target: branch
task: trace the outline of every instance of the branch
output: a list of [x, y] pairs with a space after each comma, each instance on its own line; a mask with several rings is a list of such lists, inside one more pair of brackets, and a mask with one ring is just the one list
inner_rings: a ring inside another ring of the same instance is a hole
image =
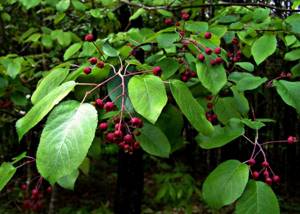
[[129, 2], [131, 1], [125, 0], [120, 0], [120, 2], [124, 3], [131, 6], [145, 9], [146, 10], [155, 10], [162, 9], [171, 11], [175, 11], [190, 8], [200, 8], [211, 7], [215, 7], [222, 6], [220, 7], [238, 6], [242, 6], [246, 7], [249, 6], [267, 8], [272, 9], [277, 11], [288, 12], [300, 12], [300, 9], [293, 10], [293, 9], [282, 8], [274, 6], [268, 4], [260, 3], [250, 3], [252, 2], [246, 3], [211, 3], [201, 4], [191, 5], [175, 6], [171, 7], [170, 5], [166, 6], [149, 6], [139, 3]]

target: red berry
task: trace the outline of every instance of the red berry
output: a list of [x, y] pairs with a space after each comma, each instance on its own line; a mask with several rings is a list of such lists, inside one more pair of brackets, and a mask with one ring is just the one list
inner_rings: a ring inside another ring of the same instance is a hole
[[272, 185], [272, 179], [270, 177], [266, 177], [268, 178], [265, 178], [265, 183], [269, 184], [267, 185]]
[[85, 36], [85, 41], [91, 42], [94, 41], [94, 37], [93, 34], [88, 34], [86, 35]]
[[38, 189], [34, 188], [33, 190], [32, 188], [31, 194], [32, 192], [32, 196], [36, 196], [39, 192]]
[[107, 112], [108, 112], [114, 109], [115, 106], [113, 102], [108, 102], [106, 103], [105, 103], [103, 107], [106, 111]]
[[89, 67], [85, 67], [83, 71], [86, 75], [87, 73], [87, 75], [91, 73], [92, 69]]
[[202, 63], [205, 59], [205, 56], [203, 54], [199, 54], [198, 57], [198, 58]]
[[237, 45], [239, 42], [237, 38], [235, 36], [232, 40], [232, 44], [235, 45]]
[[207, 103], [207, 107], [208, 109], [212, 109], [213, 108], [213, 104], [211, 103]]
[[50, 186], [48, 187], [47, 187], [46, 191], [47, 193], [51, 193], [52, 191], [52, 187]]
[[211, 58], [210, 63], [212, 66], [217, 64], [216, 60], [212, 59]]
[[172, 25], [173, 21], [171, 18], [166, 18], [164, 21], [165, 24], [168, 25]]
[[185, 31], [179, 31], [180, 36], [183, 37], [185, 36]]
[[231, 60], [233, 60], [233, 62], [237, 62], [241, 59], [239, 57], [235, 57]]
[[238, 50], [236, 53], [237, 56], [240, 57], [241, 57], [242, 53], [241, 50]]
[[270, 164], [266, 161], [265, 161], [261, 163], [262, 167], [268, 167], [269, 165]]
[[132, 143], [134, 140], [133, 136], [130, 134], [126, 134], [123, 139], [126, 143]]
[[280, 181], [280, 177], [278, 175], [274, 175], [272, 179], [274, 183], [279, 183]]
[[183, 82], [187, 82], [189, 79], [189, 77], [185, 75], [183, 75], [182, 74], [181, 79]]
[[30, 199], [27, 199], [23, 201], [23, 209], [28, 210], [26, 209], [31, 209], [32, 204]]
[[101, 122], [103, 123], [100, 123], [99, 128], [102, 132], [103, 131], [107, 130], [108, 126], [109, 125], [105, 122]]
[[253, 179], [258, 179], [259, 177], [259, 172], [255, 171], [253, 171], [252, 175]]
[[248, 163], [251, 167], [252, 166], [256, 163], [256, 160], [252, 158], [248, 160]]
[[222, 64], [223, 63], [223, 59], [221, 57], [217, 57], [215, 60], [216, 64]]
[[269, 177], [269, 171], [268, 170], [264, 170], [263, 174], [265, 177]]
[[103, 108], [104, 105], [103, 100], [98, 98], [99, 99], [95, 99], [97, 100], [95, 101], [97, 106], [100, 108]]
[[213, 35], [209, 32], [206, 32], [204, 35], [204, 36], [206, 39], [210, 39], [212, 36]]
[[153, 66], [152, 72], [154, 75], [159, 76], [160, 76], [161, 72], [161, 70], [160, 66], [155, 66], [154, 68]]
[[123, 147], [124, 150], [128, 150], [129, 149], [129, 145], [128, 144], [124, 144]]
[[214, 53], [216, 54], [220, 54], [221, 53], [221, 49], [222, 48], [219, 47], [215, 48]]
[[188, 20], [190, 17], [190, 15], [186, 12], [182, 12], [181, 14], [181, 18], [184, 20]]
[[288, 142], [288, 144], [295, 144], [293, 143], [297, 142], [297, 138], [293, 136], [289, 136], [287, 140]]
[[130, 119], [132, 120], [130, 121], [133, 126], [140, 127], [143, 125], [143, 121], [139, 118], [138, 117], [134, 117]]
[[96, 64], [98, 60], [96, 57], [93, 57], [88, 60], [91, 64]]
[[140, 143], [139, 142], [135, 142], [133, 147], [135, 148], [133, 149], [138, 149], [140, 147]]
[[197, 73], [193, 71], [191, 73], [190, 71], [190, 76], [193, 77], [197, 77]]
[[104, 68], [105, 64], [103, 61], [99, 61], [97, 64], [97, 67], [101, 69]]
[[212, 50], [209, 48], [205, 48], [205, 52], [208, 56], [209, 55], [212, 53]]
[[206, 99], [209, 101], [210, 101], [214, 98], [213, 97], [212, 95], [208, 95], [207, 97], [206, 95]]
[[115, 130], [114, 135], [116, 138], [121, 138], [123, 136], [123, 132], [120, 130]]
[[26, 185], [28, 184], [22, 184], [20, 188], [22, 189], [20, 190], [26, 190], [28, 186]]
[[108, 133], [107, 133], [105, 137], [108, 142], [113, 142], [115, 140], [115, 136], [114, 133], [110, 132]]

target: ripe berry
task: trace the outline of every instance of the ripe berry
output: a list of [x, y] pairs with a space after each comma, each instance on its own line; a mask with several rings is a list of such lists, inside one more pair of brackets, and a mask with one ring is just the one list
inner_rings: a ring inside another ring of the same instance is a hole
[[199, 54], [198, 57], [198, 58], [202, 63], [205, 59], [205, 56], [203, 54]]
[[115, 130], [114, 135], [116, 138], [121, 138], [123, 136], [123, 132], [120, 130]]
[[216, 64], [222, 64], [223, 63], [223, 59], [221, 57], [217, 57], [215, 60]]
[[238, 45], [239, 42], [237, 38], [235, 36], [232, 40], [232, 44], [234, 45]]
[[274, 183], [279, 183], [280, 181], [280, 177], [278, 175], [274, 175], [272, 179]]
[[108, 142], [113, 142], [115, 140], [115, 136], [114, 133], [110, 132], [108, 133], [107, 133], [105, 137]]
[[130, 134], [126, 134], [123, 139], [126, 143], [132, 143], [134, 140], [133, 136]]
[[46, 191], [47, 193], [51, 193], [52, 191], [52, 187], [50, 186], [48, 187], [47, 187]]
[[93, 34], [88, 34], [86, 35], [85, 36], [85, 41], [91, 42], [94, 41], [94, 37]]
[[89, 67], [85, 67], [83, 71], [86, 75], [87, 73], [87, 75], [91, 73], [92, 69]]
[[262, 167], [268, 167], [269, 165], [270, 164], [266, 161], [265, 161], [261, 163]]
[[215, 48], [214, 53], [216, 54], [220, 54], [221, 53], [221, 49], [222, 48], [219, 47]]
[[212, 66], [217, 64], [216, 60], [212, 59], [211, 58], [210, 63]]
[[133, 149], [138, 149], [140, 147], [140, 143], [139, 142], [135, 142], [133, 147], [135, 148]]
[[266, 177], [268, 178], [265, 178], [265, 183], [269, 184], [267, 185], [272, 185], [272, 179], [270, 177]]
[[256, 160], [252, 158], [248, 160], [248, 163], [251, 167], [252, 166], [256, 163]]
[[95, 99], [97, 100], [95, 101], [97, 106], [100, 108], [103, 108], [104, 105], [103, 100], [98, 98], [99, 99]]
[[259, 172], [255, 171], [253, 171], [252, 175], [253, 179], [258, 179], [259, 177]]
[[189, 79], [189, 77], [185, 75], [183, 75], [182, 74], [181, 79], [183, 82], [187, 82]]
[[28, 184], [22, 184], [20, 188], [22, 189], [20, 190], [26, 190], [28, 186], [26, 185]]
[[288, 144], [295, 144], [293, 143], [297, 142], [297, 138], [293, 136], [289, 136], [287, 140], [288, 142]]
[[263, 174], [266, 178], [269, 177], [269, 171], [268, 170], [264, 170]]
[[105, 103], [103, 108], [107, 111], [105, 112], [108, 112], [114, 109], [115, 106], [113, 102], [108, 102], [106, 103]]
[[39, 192], [38, 189], [34, 188], [34, 190], [33, 188], [31, 192], [32, 196], [36, 196]]
[[95, 57], [93, 57], [88, 60], [92, 65], [93, 63], [93, 65], [97, 63], [98, 59]]
[[181, 18], [184, 20], [188, 20], [190, 17], [190, 15], [186, 12], [182, 12], [181, 14]]
[[161, 72], [161, 70], [160, 66], [155, 66], [154, 68], [153, 66], [152, 72], [154, 75], [159, 76], [160, 76]]
[[193, 71], [190, 72], [190, 77], [197, 77], [197, 73]]
[[204, 36], [206, 39], [210, 39], [212, 36], [213, 35], [209, 32], [206, 32], [204, 35]]
[[101, 69], [105, 66], [105, 63], [103, 61], [99, 61], [97, 64], [97, 67]]
[[212, 109], [213, 108], [213, 104], [211, 103], [207, 103], [207, 107], [208, 109]]
[[205, 48], [205, 52], [208, 56], [209, 55], [212, 53], [212, 50], [209, 48]]
[[100, 123], [99, 128], [102, 132], [103, 131], [107, 130], [108, 126], [109, 125], [105, 122], [101, 122], [103, 123]]
[[173, 21], [171, 18], [166, 18], [164, 21], [165, 24], [168, 25], [172, 25]]
[[27, 199], [23, 201], [23, 209], [28, 210], [26, 209], [31, 209], [32, 204], [30, 199]]
[[206, 95], [206, 100], [210, 101], [211, 99], [212, 101], [213, 97], [212, 95], [208, 95], [207, 97]]
[[130, 121], [133, 126], [141, 127], [143, 125], [143, 121], [139, 118], [137, 117], [133, 117], [133, 119], [132, 117]]
[[184, 37], [185, 33], [185, 31], [179, 31], [180, 36], [183, 37]]

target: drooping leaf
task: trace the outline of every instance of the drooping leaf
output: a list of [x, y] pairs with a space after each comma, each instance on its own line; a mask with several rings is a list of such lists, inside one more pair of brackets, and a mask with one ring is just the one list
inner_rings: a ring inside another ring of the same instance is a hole
[[143, 76], [135, 76], [131, 78], [128, 84], [128, 89], [129, 97], [133, 106], [135, 110], [149, 121], [154, 124], [158, 118], [162, 110], [167, 102], [167, 96], [165, 88], [162, 80], [158, 77], [151, 75], [147, 75]]
[[3, 162], [0, 167], [0, 191], [2, 191], [2, 190], [7, 183], [8, 183], [15, 173], [16, 171], [16, 169], [12, 164], [7, 162]]
[[68, 95], [75, 85], [75, 81], [69, 81], [56, 88], [43, 98], [35, 105], [34, 105], [28, 113], [23, 117], [17, 121], [16, 125], [17, 131], [19, 138], [20, 141], [25, 133], [26, 133], [45, 117], [57, 103], [61, 101], [64, 97]]
[[179, 67], [179, 63], [175, 59], [171, 58], [163, 58], [163, 59], [159, 61], [156, 65], [161, 67], [162, 73], [161, 78], [165, 80], [171, 77], [177, 71]]
[[295, 49], [291, 51], [286, 53], [284, 57], [284, 60], [288, 61], [292, 61], [299, 60], [300, 58], [300, 48], [296, 49]]
[[265, 34], [255, 41], [251, 48], [251, 52], [257, 65], [259, 65], [260, 64], [275, 52], [277, 44], [276, 36], [272, 34], [267, 34], [267, 33]]
[[245, 190], [245, 191], [239, 200], [237, 201], [235, 213], [238, 214], [279, 214], [280, 212], [278, 201], [275, 195], [270, 186], [269, 186], [263, 182], [259, 181], [250, 180]]
[[142, 129], [141, 128], [141, 133], [138, 137], [137, 135], [136, 138], [140, 143], [142, 149], [148, 153], [155, 156], [167, 158], [169, 156], [171, 149], [171, 147], [167, 137], [165, 135], [158, 127], [148, 123], [145, 123]]
[[[36, 160], [39, 173], [52, 184], [56, 182], [61, 178], [70, 174], [80, 166], [86, 156], [90, 146], [94, 138], [97, 125], [97, 112], [93, 105], [87, 103], [81, 104], [77, 101], [70, 100], [72, 101], [66, 101], [57, 106], [51, 113], [48, 118], [45, 127], [42, 132], [40, 143], [37, 150], [37, 158]], [[51, 161], [49, 161], [49, 157], [51, 157]]]
[[249, 167], [245, 164], [237, 160], [229, 160], [222, 163], [216, 168], [211, 172], [204, 182], [202, 192], [203, 190], [203, 198], [210, 207], [215, 209], [219, 209], [224, 206], [232, 203], [238, 199], [243, 193], [248, 181], [249, 173]]
[[74, 186], [77, 179], [79, 175], [79, 170], [75, 170], [70, 174], [65, 176], [58, 179], [57, 183], [62, 187], [66, 189], [73, 190], [74, 190]]
[[135, 12], [132, 16], [129, 17], [130, 22], [132, 20], [138, 19], [136, 18], [140, 17], [142, 14], [146, 13], [146, 10], [144, 8], [140, 8], [136, 11]]
[[299, 24], [300, 20], [300, 14], [294, 14], [290, 16], [288, 16], [285, 20], [285, 22], [288, 23], [291, 28], [291, 31], [294, 33], [299, 34], [300, 32], [300, 28]]
[[38, 86], [32, 95], [31, 100], [32, 103], [35, 104], [39, 101], [41, 100], [53, 90], [61, 84], [69, 73], [68, 69], [64, 68], [57, 68], [50, 71], [50, 72], [46, 77], [42, 79], [38, 85]]
[[245, 118], [240, 121], [245, 124], [247, 126], [253, 129], [259, 129], [265, 126], [266, 125], [262, 122], [257, 120], [254, 120], [254, 121], [247, 118]]
[[241, 120], [235, 119], [231, 119], [225, 127], [221, 127], [220, 125], [215, 126], [215, 130], [211, 136], [206, 136], [200, 133], [197, 135], [196, 139], [202, 149], [209, 149], [221, 147], [229, 143], [243, 134], [245, 130], [244, 130], [243, 126], [240, 121]]
[[65, 51], [64, 56], [63, 55], [65, 61], [69, 59], [70, 58], [79, 51], [82, 45], [82, 43], [76, 43], [74, 44], [73, 44]]
[[254, 65], [252, 63], [246, 62], [239, 62], [234, 64], [250, 72], [253, 72], [254, 70]]
[[214, 129], [211, 123], [206, 119], [205, 112], [201, 105], [195, 100], [187, 86], [182, 82], [178, 80], [173, 80], [170, 85], [172, 94], [178, 106], [194, 128], [205, 135], [211, 135], [214, 130]]
[[114, 57], [119, 55], [119, 52], [108, 43], [107, 42], [103, 44], [102, 49], [103, 51], [107, 56]]

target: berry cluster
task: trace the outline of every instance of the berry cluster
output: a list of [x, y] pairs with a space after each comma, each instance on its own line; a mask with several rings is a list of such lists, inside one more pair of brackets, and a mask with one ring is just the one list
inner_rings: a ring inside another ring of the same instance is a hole
[[95, 57], [93, 57], [88, 60], [91, 65], [92, 66], [85, 67], [83, 70], [83, 72], [87, 75], [91, 73], [94, 66], [96, 66], [101, 69], [104, 68], [105, 64], [104, 62]]
[[211, 122], [212, 124], [216, 125], [218, 123], [217, 116], [213, 111], [212, 108], [213, 110], [213, 106], [212, 99], [213, 101], [213, 96], [209, 95], [207, 97], [206, 95], [207, 104], [207, 108], [208, 110], [205, 115], [206, 115], [207, 120]]
[[240, 49], [239, 44], [238, 38], [234, 37], [232, 40], [233, 50], [232, 52], [227, 52], [227, 56], [229, 60], [233, 63], [238, 62], [240, 61], [242, 57], [242, 53]]

